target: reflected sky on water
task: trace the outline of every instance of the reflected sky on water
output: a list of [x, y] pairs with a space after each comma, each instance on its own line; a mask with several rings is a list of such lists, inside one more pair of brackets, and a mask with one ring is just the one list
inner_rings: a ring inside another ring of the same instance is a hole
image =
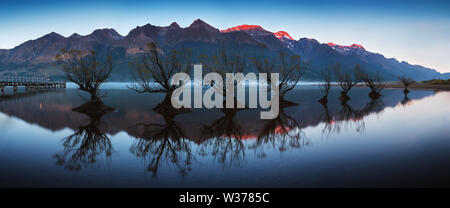
[[307, 85], [298, 87], [287, 95], [286, 99], [299, 105], [280, 109], [280, 115], [274, 120], [260, 120], [258, 109], [246, 109], [234, 111], [195, 109], [191, 112], [177, 113], [158, 113], [153, 110], [165, 97], [161, 94], [139, 94], [119, 86], [102, 90], [104, 104], [116, 109], [110, 112], [92, 114], [73, 112], [72, 108], [82, 105], [87, 96], [75, 89], [55, 90], [40, 92], [22, 92], [14, 96], [5, 96], [0, 99], [0, 187], [234, 187], [343, 187], [406, 186], [448, 186], [450, 182], [450, 105], [450, 93], [414, 89], [405, 100], [401, 89], [386, 89], [381, 99], [372, 102], [367, 95], [369, 90], [355, 87], [349, 95], [353, 98], [343, 106], [338, 100], [339, 89], [333, 89], [329, 98], [329, 104], [324, 106], [316, 101], [322, 96], [317, 86]]

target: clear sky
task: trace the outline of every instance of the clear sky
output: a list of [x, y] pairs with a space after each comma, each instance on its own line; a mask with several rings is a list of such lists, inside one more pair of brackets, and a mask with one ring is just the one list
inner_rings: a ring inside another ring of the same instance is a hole
[[12, 48], [28, 40], [37, 38], [51, 32], [56, 32], [67, 37], [74, 33], [85, 35], [98, 28], [113, 28], [123, 35], [127, 34], [132, 28], [149, 23], [154, 25], [165, 26], [176, 21], [180, 26], [185, 27], [191, 24], [195, 19], [199, 18], [217, 28], [222, 29], [242, 24], [257, 24], [270, 31], [284, 30], [296, 39], [304, 37], [314, 38], [323, 43], [332, 42], [343, 45], [348, 45], [355, 43], [363, 45], [367, 50], [380, 53], [389, 58], [393, 57], [414, 64], [418, 64], [435, 69], [441, 72], [450, 72], [450, 1], [432, 1], [399, 0], [388, 1], [380, 0], [371, 2], [360, 0], [352, 0], [330, 1], [326, 0], [298, 1], [287, 0], [281, 1], [271, 0], [237, 1], [233, 0], [223, 1], [148, 1], [125, 0], [97, 1], [57, 1], [43, 0], [39, 1], [4, 0], [0, 2], [0, 48]]

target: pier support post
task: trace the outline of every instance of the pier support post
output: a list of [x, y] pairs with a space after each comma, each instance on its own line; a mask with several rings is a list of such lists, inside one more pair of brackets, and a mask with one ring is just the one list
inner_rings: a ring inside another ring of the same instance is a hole
[[18, 86], [16, 85], [14, 85], [13, 88], [14, 94], [16, 94], [18, 90]]

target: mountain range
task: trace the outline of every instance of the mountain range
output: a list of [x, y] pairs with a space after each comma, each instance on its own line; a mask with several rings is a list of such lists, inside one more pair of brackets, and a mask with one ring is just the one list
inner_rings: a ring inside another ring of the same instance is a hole
[[27, 41], [11, 49], [0, 49], [0, 75], [7, 76], [11, 75], [20, 76], [36, 76], [45, 74], [55, 78], [60, 76], [59, 66], [55, 62], [54, 58], [62, 49], [95, 50], [100, 54], [112, 53], [116, 62], [116, 67], [113, 72], [111, 79], [117, 81], [129, 81], [131, 74], [130, 62], [139, 57], [144, 50], [147, 43], [154, 42], [160, 47], [164, 49], [178, 48], [182, 47], [191, 49], [193, 57], [197, 57], [201, 54], [209, 54], [219, 47], [237, 50], [249, 57], [262, 55], [275, 56], [280, 50], [299, 55], [309, 63], [304, 79], [309, 80], [319, 80], [322, 69], [338, 62], [344, 68], [351, 68], [358, 63], [370, 73], [382, 75], [386, 80], [395, 80], [398, 75], [406, 75], [417, 80], [424, 80], [438, 78], [450, 78], [450, 73], [442, 74], [435, 70], [418, 65], [413, 65], [404, 61], [400, 62], [393, 58], [387, 58], [380, 54], [367, 51], [362, 45], [356, 44], [345, 46], [332, 43], [320, 43], [314, 39], [307, 38], [293, 39], [286, 31], [271, 32], [257, 25], [242, 25], [222, 30], [216, 28], [197, 18], [190, 26], [183, 28], [174, 22], [168, 26], [162, 27], [149, 24], [132, 29], [125, 37], [121, 35], [113, 29], [98, 29], [87, 35], [83, 36], [75, 33], [68, 37], [63, 36], [53, 32], [34, 40]]

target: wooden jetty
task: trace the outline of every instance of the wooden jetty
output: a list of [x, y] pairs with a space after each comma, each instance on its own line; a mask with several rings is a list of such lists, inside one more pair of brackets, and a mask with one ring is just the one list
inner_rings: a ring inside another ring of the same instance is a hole
[[64, 81], [51, 81], [50, 79], [41, 77], [11, 77], [13, 76], [4, 77], [0, 76], [0, 86], [1, 94], [4, 94], [5, 87], [13, 87], [14, 91], [14, 93], [16, 93], [18, 89], [18, 87], [24, 87], [27, 89], [39, 89], [60, 88], [66, 88], [66, 82]]

